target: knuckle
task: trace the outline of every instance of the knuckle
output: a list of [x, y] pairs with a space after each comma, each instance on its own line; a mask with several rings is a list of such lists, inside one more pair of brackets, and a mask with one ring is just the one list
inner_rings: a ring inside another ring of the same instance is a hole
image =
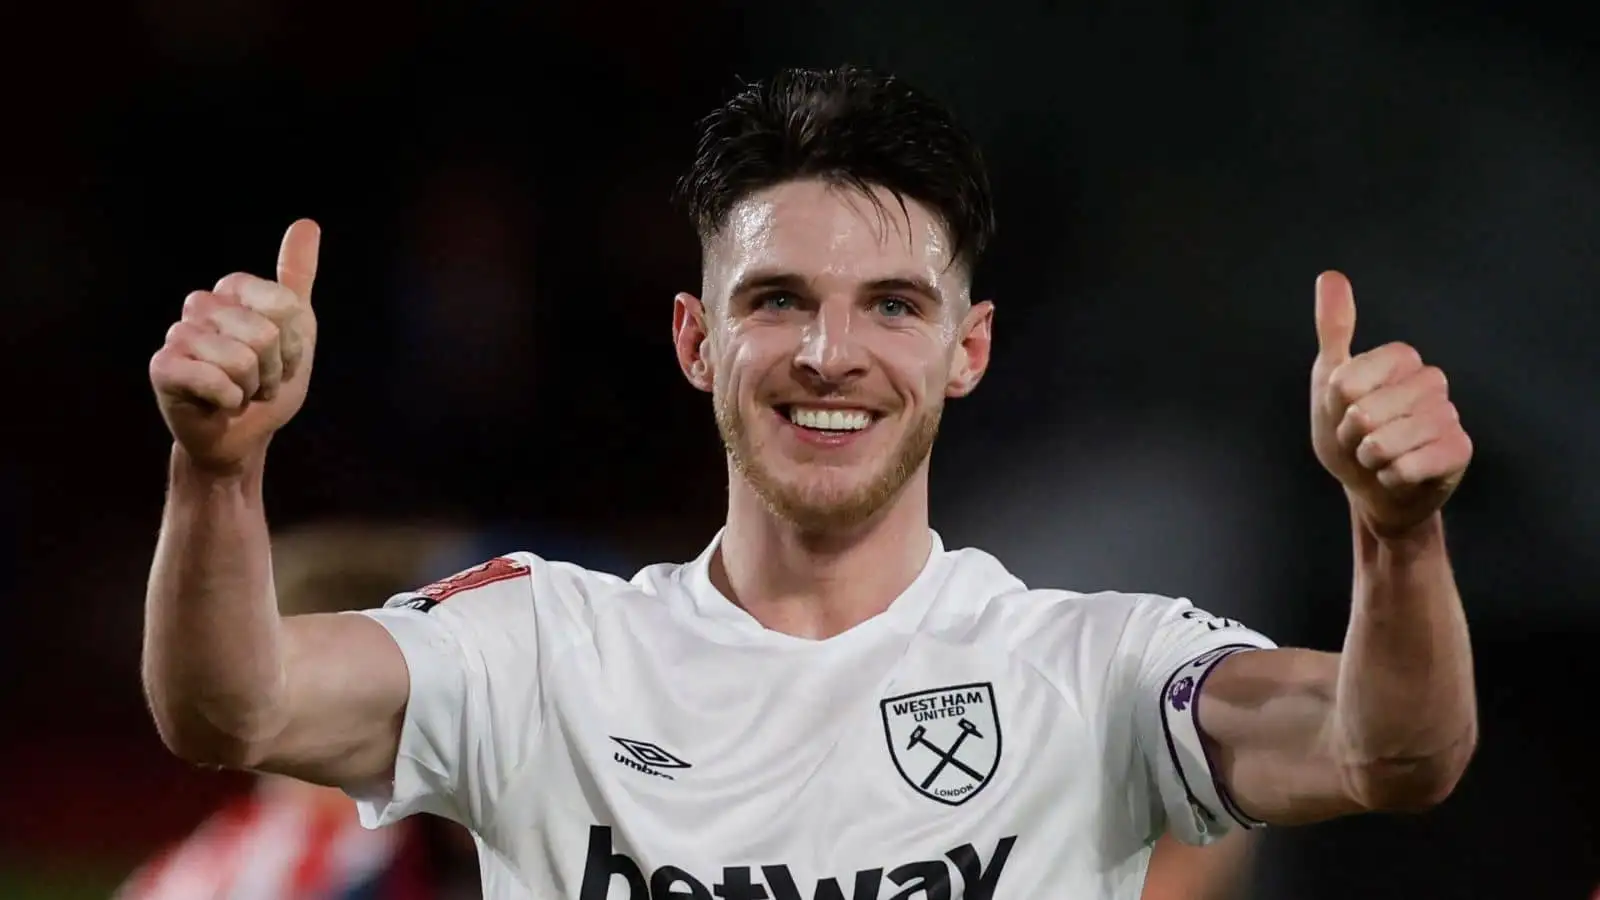
[[251, 309], [276, 321], [285, 320], [294, 314], [299, 299], [289, 288], [277, 282], [255, 279], [241, 289], [241, 300]]
[[260, 368], [260, 354], [247, 344], [240, 342], [235, 344], [230, 356], [230, 362], [233, 367], [241, 372], [248, 373], [254, 373]]
[[263, 352], [278, 340], [278, 326], [266, 317], [244, 306], [217, 306], [206, 315], [206, 320], [218, 333], [231, 337], [257, 352]]
[[1402, 457], [1394, 461], [1391, 466], [1395, 473], [1396, 479], [1400, 484], [1409, 485], [1422, 481], [1417, 470], [1420, 462], [1415, 455]]
[[1363, 396], [1361, 388], [1349, 370], [1341, 369], [1336, 371], [1330, 380], [1329, 387], [1331, 396], [1334, 402], [1346, 406], [1352, 405]]
[[258, 341], [251, 341], [250, 350], [256, 352], [256, 357], [262, 365], [277, 365], [278, 360], [283, 360], [283, 354], [278, 353], [277, 336], [273, 335], [262, 335]]
[[1367, 435], [1359, 441], [1356, 447], [1356, 453], [1358, 461], [1365, 465], [1371, 466], [1374, 462], [1383, 458], [1385, 454], [1381, 440], [1375, 435]]
[[167, 331], [164, 340], [164, 346], [178, 348], [188, 348], [191, 344], [194, 331], [193, 327], [189, 322], [180, 320], [172, 324]]
[[259, 323], [258, 330], [251, 343], [252, 347], [259, 352], [266, 352], [274, 349], [280, 340], [281, 330], [279, 326], [270, 320], [262, 318]]
[[171, 367], [171, 354], [164, 348], [154, 353], [148, 363], [148, 371], [151, 379], [159, 384], [164, 383], [168, 378], [168, 374]]
[[242, 272], [234, 272], [224, 276], [216, 282], [212, 292], [220, 294], [237, 294], [253, 281], [256, 280], [255, 276]]
[[215, 305], [215, 297], [213, 293], [208, 291], [197, 290], [191, 292], [185, 297], [182, 309], [184, 316], [203, 313]]
[[279, 327], [263, 315], [247, 310], [240, 310], [237, 319], [236, 329], [238, 337], [245, 345], [258, 354], [268, 352], [279, 339]]
[[1386, 355], [1390, 357], [1396, 365], [1415, 367], [1422, 365], [1422, 358], [1420, 352], [1410, 344], [1396, 341], [1385, 346]]
[[256, 353], [240, 341], [223, 339], [210, 342], [203, 348], [204, 352], [199, 355], [203, 361], [213, 364], [232, 377], [254, 371], [256, 367]]
[[298, 294], [293, 290], [279, 281], [264, 282], [265, 288], [270, 290], [271, 294], [284, 306], [291, 309], [297, 307], [301, 302]]
[[1368, 435], [1370, 431], [1358, 418], [1347, 413], [1335, 430], [1335, 437], [1339, 444], [1347, 448], [1357, 447]]
[[1390, 462], [1382, 468], [1382, 472], [1386, 485], [1392, 488], [1399, 487], [1409, 484], [1412, 480], [1410, 473], [1410, 464], [1404, 457]]
[[1353, 431], [1364, 432], [1371, 430], [1371, 417], [1358, 400], [1349, 404], [1346, 410], [1343, 422]]
[[1429, 365], [1424, 367], [1421, 372], [1425, 387], [1437, 390], [1446, 390], [1448, 386], [1448, 379], [1444, 371], [1438, 366]]
[[1406, 484], [1405, 479], [1394, 465], [1384, 467], [1378, 471], [1377, 478], [1380, 484], [1391, 491], [1404, 488]]

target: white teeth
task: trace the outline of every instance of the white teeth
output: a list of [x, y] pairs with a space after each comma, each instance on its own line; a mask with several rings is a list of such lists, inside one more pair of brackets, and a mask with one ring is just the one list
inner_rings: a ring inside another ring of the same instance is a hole
[[820, 409], [797, 406], [790, 406], [789, 417], [794, 424], [811, 429], [834, 431], [858, 431], [867, 427], [871, 422], [872, 417], [870, 413], [860, 410]]

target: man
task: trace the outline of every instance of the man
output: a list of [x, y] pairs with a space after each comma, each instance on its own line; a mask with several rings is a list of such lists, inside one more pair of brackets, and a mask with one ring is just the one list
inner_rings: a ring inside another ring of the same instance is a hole
[[[116, 900], [229, 900], [447, 900], [479, 896], [471, 838], [457, 825], [431, 817], [417, 817], [387, 829], [362, 829], [354, 803], [338, 790], [266, 773], [257, 780], [252, 791], [232, 799], [181, 841], [162, 851], [132, 874], [115, 894]], [[470, 533], [452, 528], [352, 523], [325, 523], [294, 529], [273, 541], [274, 582], [282, 614], [301, 615], [353, 608], [355, 598], [392, 595], [455, 562], [476, 542]]]
[[945, 400], [970, 394], [988, 366], [993, 305], [970, 298], [970, 274], [993, 229], [990, 193], [977, 152], [943, 108], [893, 77], [852, 69], [789, 72], [743, 91], [708, 119], [682, 193], [703, 238], [702, 295], [678, 294], [672, 315], [676, 357], [688, 382], [708, 394], [728, 453], [727, 523], [695, 562], [647, 567], [630, 581], [522, 552], [497, 558], [363, 614], [279, 618], [275, 605], [261, 487], [268, 441], [302, 406], [317, 337], [311, 297], [320, 233], [308, 220], [289, 227], [274, 281], [237, 273], [191, 295], [149, 368], [174, 443], [169, 496], [149, 587], [144, 678], [154, 718], [169, 748], [196, 762], [282, 773], [349, 791], [371, 826], [430, 811], [463, 823], [476, 834], [485, 896], [607, 898], [1136, 898], [1158, 836], [1204, 844], [1237, 826], [1308, 823], [1367, 810], [1425, 810], [1450, 793], [1476, 744], [1476, 714], [1467, 631], [1438, 516], [1472, 453], [1439, 373], [1400, 343], [1352, 356], [1354, 305], [1348, 281], [1334, 272], [1318, 279], [1311, 399], [1312, 445], [1347, 495], [1356, 558], [1352, 616], [1342, 654], [1286, 648], [1174, 598], [1027, 589], [981, 550], [947, 550], [928, 526], [928, 460]]

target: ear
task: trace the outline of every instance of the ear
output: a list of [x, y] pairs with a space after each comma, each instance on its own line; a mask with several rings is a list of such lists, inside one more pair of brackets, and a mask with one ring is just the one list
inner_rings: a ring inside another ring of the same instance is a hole
[[681, 370], [691, 385], [703, 391], [711, 392], [713, 383], [709, 346], [709, 333], [705, 319], [705, 309], [701, 299], [686, 293], [680, 293], [675, 296], [672, 328], [676, 354]]
[[962, 398], [974, 390], [986, 371], [990, 360], [994, 306], [992, 301], [984, 301], [973, 305], [966, 315], [961, 325], [957, 347], [952, 355], [945, 395], [949, 398]]

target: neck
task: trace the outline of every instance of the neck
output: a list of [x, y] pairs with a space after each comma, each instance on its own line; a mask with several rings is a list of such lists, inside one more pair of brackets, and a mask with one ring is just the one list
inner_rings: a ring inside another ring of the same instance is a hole
[[867, 521], [852, 529], [810, 533], [774, 513], [742, 476], [731, 470], [729, 511], [721, 543], [710, 567], [713, 584], [766, 628], [804, 638], [823, 639], [840, 634], [885, 611], [922, 571], [931, 551], [927, 494], [927, 466], [926, 461], [891, 502]]

